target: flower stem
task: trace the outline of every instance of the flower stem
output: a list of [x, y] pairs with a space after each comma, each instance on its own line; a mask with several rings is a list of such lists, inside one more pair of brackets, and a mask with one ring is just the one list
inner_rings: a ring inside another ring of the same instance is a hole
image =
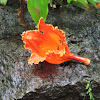
[[72, 58], [75, 60], [77, 60], [83, 62], [85, 65], [89, 65], [90, 63], [90, 59], [82, 57], [75, 55], [72, 54]]

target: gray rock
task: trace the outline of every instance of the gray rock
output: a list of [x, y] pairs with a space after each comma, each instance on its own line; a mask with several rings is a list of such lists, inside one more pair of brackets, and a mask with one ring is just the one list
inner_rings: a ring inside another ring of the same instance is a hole
[[[63, 7], [57, 9], [53, 9], [49, 8], [49, 12], [46, 23], [51, 24], [55, 26], [57, 26], [64, 31], [65, 31], [66, 39], [69, 45], [69, 47], [72, 53], [75, 54], [92, 59], [90, 65], [86, 66], [81, 63], [77, 61], [72, 60], [74, 61], [66, 62], [64, 63], [59, 65], [55, 65], [47, 64], [46, 62], [31, 66], [27, 64], [28, 59], [30, 55], [30, 51], [24, 49], [23, 44], [21, 40], [20, 34], [24, 31], [28, 29], [34, 29], [35, 25], [31, 18], [31, 17], [27, 11], [26, 9], [25, 12], [25, 18], [30, 26], [27, 28], [24, 26], [19, 25], [19, 23], [17, 19], [17, 14], [18, 4], [14, 4], [11, 6], [12, 5], [4, 6], [0, 6], [0, 60], [0, 99], [5, 100], [12, 100], [16, 99], [23, 100], [73, 100], [89, 100], [89, 95], [85, 93], [87, 92], [86, 87], [87, 84], [85, 80], [89, 80], [92, 91], [92, 95], [94, 96], [95, 100], [100, 100], [100, 46], [100, 16], [98, 16], [100, 11], [95, 9], [89, 12], [76, 7], [74, 7], [71, 5]], [[43, 64], [45, 63], [49, 66], [44, 67]]]
[[16, 3], [12, 5], [0, 6], [0, 31], [1, 29], [0, 34], [0, 38], [3, 38], [9, 35], [18, 35], [22, 33], [24, 31], [29, 30], [34, 28], [35, 26], [34, 22], [33, 22], [31, 17], [29, 13], [28, 12], [28, 11], [25, 12], [24, 15], [25, 13], [25, 18], [27, 22], [28, 23], [29, 23], [27, 27], [25, 26], [21, 26], [18, 21], [17, 16], [17, 10], [19, 7], [20, 6]]

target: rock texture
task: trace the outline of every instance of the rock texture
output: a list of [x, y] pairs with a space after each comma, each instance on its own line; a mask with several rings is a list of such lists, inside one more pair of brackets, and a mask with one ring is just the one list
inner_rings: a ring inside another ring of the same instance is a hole
[[[100, 9], [94, 9], [94, 8], [90, 11], [86, 11], [76, 7], [74, 7], [71, 5], [55, 9], [53, 9], [49, 8], [49, 12], [46, 23], [51, 24], [55, 26], [57, 26], [64, 31], [65, 31], [66, 36], [66, 40], [72, 53], [92, 59], [91, 60], [90, 66], [86, 66], [79, 62], [75, 61], [66, 62], [59, 65], [53, 65], [46, 63], [48, 62], [41, 63], [38, 65], [33, 65], [31, 66], [27, 64], [27, 61], [30, 55], [30, 51], [24, 49], [22, 41], [20, 36], [23, 31], [31, 29], [35, 29], [35, 25], [30, 16], [27, 10], [25, 10], [25, 18], [27, 21], [28, 25], [27, 27], [19, 25], [19, 23], [17, 19], [17, 10], [19, 6], [19, 5], [15, 3], [15, 4], [3, 6], [0, 6], [0, 99], [5, 100], [12, 100], [16, 99], [21, 100], [71, 100], [90, 100], [90, 98], [88, 94], [86, 94], [87, 90], [86, 91], [86, 86], [87, 84], [85, 80], [88, 80], [90, 83], [90, 87], [92, 90], [92, 94], [95, 99], [96, 100], [100, 100], [100, 46]], [[46, 64], [46, 66], [43, 65]]]

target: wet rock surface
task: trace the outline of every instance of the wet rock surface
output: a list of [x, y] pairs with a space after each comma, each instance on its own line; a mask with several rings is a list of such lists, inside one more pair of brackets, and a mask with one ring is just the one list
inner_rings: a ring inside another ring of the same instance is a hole
[[28, 11], [25, 11], [24, 15], [25, 13], [25, 18], [28, 23], [29, 23], [27, 27], [25, 26], [21, 26], [18, 21], [17, 16], [17, 9], [21, 6], [16, 3], [15, 3], [13, 4], [12, 4], [4, 6], [0, 6], [0, 30], [1, 30], [0, 34], [0, 38], [3, 38], [10, 35], [16, 35], [20, 34], [24, 31], [29, 29], [33, 29], [35, 25], [35, 24], [32, 20], [31, 16], [29, 15]]
[[57, 9], [53, 9], [49, 8], [49, 12], [46, 23], [51, 24], [55, 26], [57, 26], [65, 32], [66, 36], [66, 40], [72, 53], [75, 54], [92, 59], [90, 65], [86, 66], [81, 63], [77, 61], [73, 61], [62, 63], [64, 64], [56, 65], [52, 65], [46, 62], [41, 63], [38, 65], [33, 65], [31, 66], [27, 64], [28, 59], [30, 55], [30, 51], [24, 49], [20, 34], [24, 31], [30, 29], [34, 29], [35, 25], [31, 18], [31, 17], [27, 11], [26, 9], [25, 12], [25, 18], [29, 24], [28, 27], [23, 26], [19, 25], [19, 23], [17, 19], [17, 10], [19, 6], [18, 4], [13, 4], [12, 6], [10, 5], [4, 6], [0, 6], [0, 19], [0, 99], [5, 100], [12, 100], [16, 99], [23, 100], [73, 100], [88, 100], [90, 99], [88, 94], [86, 94], [87, 90], [86, 91], [86, 86], [87, 84], [85, 80], [86, 80], [90, 81], [90, 85], [92, 89], [92, 93], [95, 99], [96, 100], [100, 100], [100, 15], [100, 9], [96, 10], [97, 9], [94, 9], [90, 11], [86, 11], [76, 7], [74, 7], [71, 5], [66, 7], [62, 7]]

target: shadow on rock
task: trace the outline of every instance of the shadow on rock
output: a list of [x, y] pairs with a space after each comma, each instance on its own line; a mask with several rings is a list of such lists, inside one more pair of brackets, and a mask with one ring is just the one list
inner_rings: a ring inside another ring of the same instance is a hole
[[53, 64], [47, 63], [49, 62], [44, 61], [43, 63], [39, 63], [38, 65], [33, 65], [34, 68], [32, 70], [32, 74], [39, 77], [43, 79], [46, 79], [53, 78], [53, 76], [56, 76], [58, 72], [58, 69], [59, 65]]

